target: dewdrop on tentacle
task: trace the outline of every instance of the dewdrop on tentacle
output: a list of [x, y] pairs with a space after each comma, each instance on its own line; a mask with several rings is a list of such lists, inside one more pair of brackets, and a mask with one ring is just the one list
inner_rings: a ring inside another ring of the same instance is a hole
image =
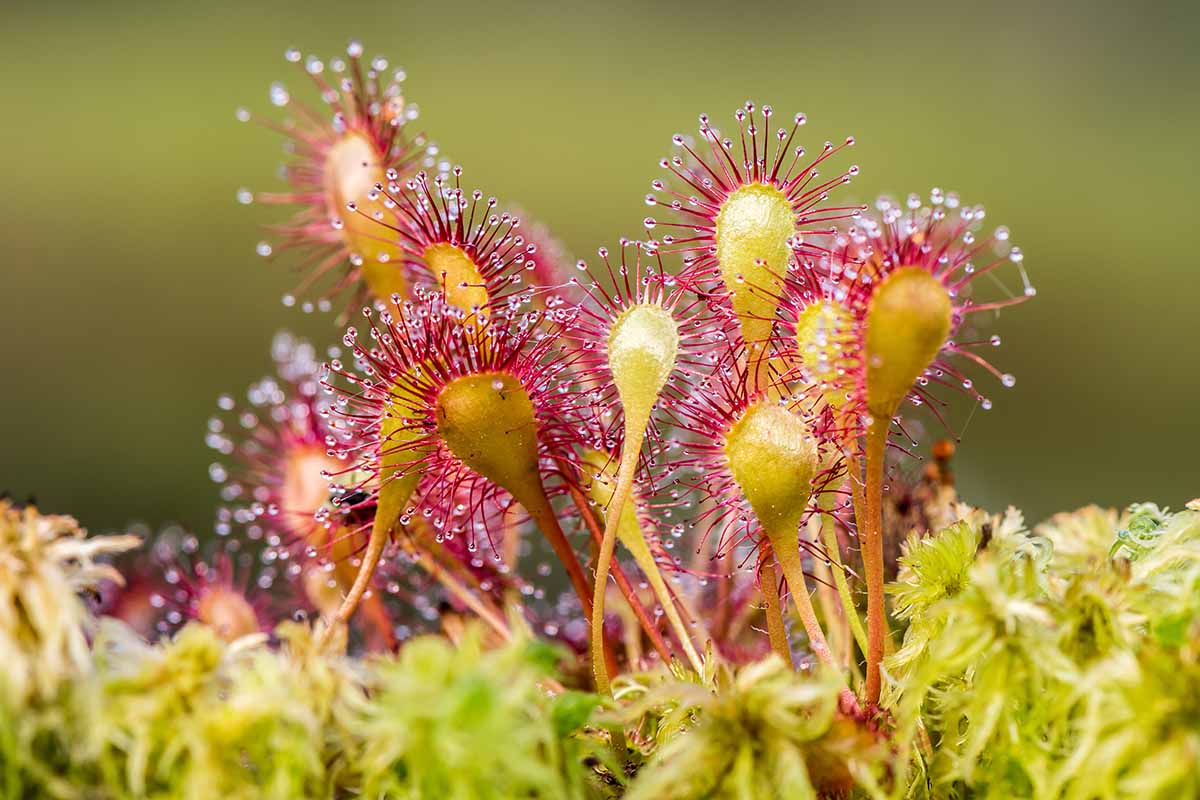
[[331, 370], [350, 385], [333, 387], [343, 403], [334, 405], [339, 426], [346, 428], [350, 450], [364, 455], [356, 471], [364, 477], [347, 489], [365, 497], [359, 505], [376, 504], [374, 527], [356, 584], [337, 617], [350, 612], [364, 590], [392, 529], [407, 524], [416, 508], [449, 538], [457, 528], [465, 532], [470, 550], [482, 534], [495, 551], [491, 528], [477, 517], [484, 506], [507, 506], [514, 499], [532, 518], [566, 568], [582, 605], [590, 611], [592, 590], [551, 506], [541, 474], [541, 461], [553, 461], [573, 434], [574, 398], [560, 391], [563, 370], [570, 365], [560, 356], [562, 322], [514, 308], [497, 308], [486, 325], [471, 323], [475, 315], [448, 302], [442, 293], [422, 293], [414, 303], [395, 298], [393, 310], [367, 314], [374, 346], [365, 348], [349, 332], [346, 341], [353, 349], [359, 375], [337, 368]]
[[817, 165], [854, 141], [849, 137], [841, 147], [827, 143], [818, 157], [804, 162], [805, 148], [792, 145], [797, 131], [806, 120], [803, 114], [795, 116], [791, 129], [770, 130], [771, 106], [761, 107], [761, 131], [753, 102], [734, 113], [740, 132], [737, 140], [724, 139], [702, 114], [699, 133], [705, 147], [695, 147], [679, 134], [672, 140], [684, 153], [660, 162], [674, 177], [673, 186], [656, 180], [651, 187], [669, 197], [647, 196], [647, 203], [669, 206], [679, 221], [646, 220], [647, 227], [665, 226], [675, 232], [662, 236], [663, 251], [684, 253], [685, 266], [684, 279], [707, 291], [715, 289], [727, 295], [739, 323], [756, 383], [766, 379], [766, 370], [760, 368], [767, 350], [779, 297], [789, 266], [796, 261], [825, 251], [816, 240], [833, 232], [822, 225], [858, 212], [858, 207], [828, 207], [829, 192], [858, 173], [855, 166], [827, 181], [820, 180]]
[[[959, 338], [969, 315], [995, 311], [1023, 302], [1035, 294], [1022, 265], [1023, 253], [1008, 242], [1008, 230], [1000, 227], [987, 237], [976, 236], [985, 214], [981, 206], [961, 206], [957, 195], [934, 189], [927, 207], [915, 193], [902, 204], [883, 197], [876, 204], [877, 215], [863, 215], [838, 243], [845, 246], [844, 261], [853, 268], [840, 277], [829, 275], [853, 310], [862, 332], [859, 402], [864, 409], [865, 478], [858, 478], [857, 457], [850, 463], [868, 599], [868, 637], [866, 697], [868, 704], [877, 704], [883, 682], [879, 664], [886, 646], [882, 530], [882, 501], [885, 459], [890, 427], [906, 397], [918, 405], [930, 399], [928, 384], [945, 384], [962, 389], [986, 410], [993, 404], [975, 389], [974, 381], [950, 361], [954, 355], [988, 371], [1006, 388], [1015, 382], [1011, 375], [1003, 374], [972, 349], [999, 341], [994, 337], [970, 342]], [[997, 277], [996, 271], [1006, 265], [1014, 266], [1024, 287], [1020, 293], [1011, 292]], [[984, 275], [1006, 296], [994, 300], [975, 296]]]
[[[292, 206], [298, 209], [291, 219], [273, 229], [280, 238], [274, 245], [262, 243], [258, 251], [264, 256], [290, 249], [303, 251], [306, 274], [301, 290], [316, 282], [328, 283], [333, 291], [352, 289], [355, 302], [369, 296], [384, 302], [393, 292], [406, 293], [410, 286], [400, 248], [386, 222], [390, 219], [389, 201], [375, 187], [410, 178], [418, 169], [433, 167], [437, 149], [420, 134], [411, 134], [406, 125], [417, 118], [417, 109], [402, 93], [403, 70], [391, 70], [385, 58], [362, 60], [362, 44], [352, 41], [345, 57], [323, 61], [290, 48], [286, 59], [299, 64], [318, 91], [323, 107], [309, 108], [281, 84], [272, 84], [269, 96], [274, 106], [296, 108], [296, 116], [278, 122], [263, 118], [261, 123], [286, 137], [292, 156], [285, 172], [291, 191], [275, 193], [238, 192], [238, 201]], [[239, 109], [238, 120], [249, 120], [250, 113]]]
[[497, 212], [497, 200], [476, 189], [468, 193], [461, 186], [462, 167], [454, 166], [448, 175], [429, 175], [422, 171], [402, 184], [377, 185], [376, 190], [389, 208], [389, 224], [406, 270], [421, 283], [432, 279], [448, 304], [468, 314], [468, 320], [483, 326], [493, 311], [522, 290], [522, 273], [534, 269], [536, 246], [521, 234], [521, 220], [509, 213]]

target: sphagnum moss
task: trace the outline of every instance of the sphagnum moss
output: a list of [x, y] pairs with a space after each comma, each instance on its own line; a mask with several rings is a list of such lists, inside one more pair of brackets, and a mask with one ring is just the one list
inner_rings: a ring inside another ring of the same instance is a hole
[[[224, 458], [210, 469], [224, 496], [212, 550], [193, 537], [160, 536], [150, 557], [120, 557], [131, 537], [87, 537], [72, 520], [0, 500], [0, 791], [7, 798], [664, 798], [1175, 798], [1200, 796], [1200, 503], [1177, 513], [1144, 503], [1121, 514], [1091, 508], [1054, 517], [1029, 532], [1016, 510], [997, 517], [956, 503], [946, 447], [918, 485], [887, 466], [907, 445], [913, 408], [943, 415], [934, 387], [949, 386], [990, 409], [968, 369], [1015, 385], [979, 353], [1000, 343], [970, 323], [1035, 295], [1005, 228], [982, 232], [983, 211], [939, 190], [865, 208], [829, 200], [859, 167], [822, 178], [823, 163], [854, 140], [807, 157], [795, 138], [804, 116], [773, 132], [771, 109], [749, 103], [733, 115], [740, 135], [728, 139], [703, 115], [698, 146], [682, 135], [650, 202], [668, 215], [645, 223], [662, 238], [621, 242], [621, 258], [559, 276], [563, 258], [477, 190], [407, 127], [417, 115], [396, 71], [352, 42], [346, 59], [322, 60], [287, 51], [315, 81], [328, 114], [297, 108], [283, 85], [272, 86], [272, 102], [298, 109], [279, 129], [294, 143], [289, 193], [256, 197], [300, 208], [259, 251], [300, 250], [313, 280], [370, 300], [362, 332], [352, 327], [319, 368], [315, 348], [285, 337], [275, 349], [278, 375], [252, 386], [243, 409], [224, 397], [207, 439]], [[1003, 268], [1021, 280], [1015, 291], [984, 294]]]
[[[893, 591], [898, 619], [908, 624], [904, 644], [887, 662], [889, 723], [872, 725], [838, 711], [838, 675], [823, 666], [814, 676], [796, 675], [779, 658], [710, 668], [702, 675], [658, 669], [619, 676], [611, 700], [564, 688], [570, 652], [522, 633], [498, 649], [476, 630], [454, 643], [428, 636], [393, 653], [351, 659], [320, 647], [307, 624], [282, 623], [275, 638], [255, 633], [229, 643], [212, 627], [193, 622], [171, 638], [149, 645], [117, 620], [98, 620], [76, 594], [97, 571], [74, 572], [74, 554], [125, 548], [126, 540], [81, 538], [69, 521], [5, 507], [5, 531], [57, 531], [42, 540], [71, 546], [25, 549], [23, 572], [40, 574], [44, 590], [70, 600], [76, 611], [59, 619], [58, 632], [5, 616], [0, 633], [25, 645], [9, 655], [0, 712], [0, 785], [5, 797], [193, 798], [215, 790], [234, 798], [344, 797], [723, 797], [1190, 797], [1196, 794], [1197, 692], [1200, 688], [1200, 509], [1174, 513], [1140, 506], [1124, 518], [1088, 510], [1057, 517], [1029, 534], [1017, 512], [994, 517], [961, 505], [961, 522], [927, 537], [910, 537]], [[64, 639], [82, 642], [69, 668], [36, 691], [15, 692], [13, 679], [36, 669], [48, 644]], [[1081, 524], [1090, 527], [1088, 550], [1057, 557], [1052, 543]], [[627, 731], [628, 745], [616, 748], [608, 732], [616, 725]], [[1123, 549], [1136, 530], [1137, 552]]]

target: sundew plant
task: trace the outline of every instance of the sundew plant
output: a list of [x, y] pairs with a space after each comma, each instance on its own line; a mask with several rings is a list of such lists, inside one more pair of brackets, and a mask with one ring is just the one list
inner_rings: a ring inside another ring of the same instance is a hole
[[443, 157], [403, 89], [404, 73], [356, 43], [330, 61], [288, 50], [294, 82], [270, 84], [270, 108], [235, 115], [284, 138], [288, 155], [280, 186], [236, 198], [280, 209], [256, 252], [301, 276], [286, 305], [326, 311], [338, 321], [318, 344], [281, 332], [270, 345], [276, 369], [238, 399], [224, 395], [206, 429], [221, 501], [211, 537], [175, 528], [90, 537], [71, 518], [0, 500], [0, 798], [632, 798], [1200, 798], [1200, 500], [1177, 512], [1144, 503], [1119, 512], [1090, 507], [1029, 527], [1015, 508], [992, 514], [959, 501], [953, 474], [955, 414], [990, 411], [1016, 382], [996, 356], [998, 324], [1018, 324], [1035, 292], [1007, 228], [989, 223], [983, 208], [941, 188], [858, 204], [852, 139], [804, 144], [805, 117], [751, 102], [675, 137], [652, 182], [641, 231], [600, 244], [593, 258], [571, 260], [549, 230], [470, 183], [470, 173]]

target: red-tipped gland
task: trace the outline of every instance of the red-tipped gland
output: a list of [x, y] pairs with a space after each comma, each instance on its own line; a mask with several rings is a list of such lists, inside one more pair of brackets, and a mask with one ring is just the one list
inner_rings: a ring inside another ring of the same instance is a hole
[[872, 416], [885, 421], [894, 415], [904, 397], [933, 361], [946, 341], [952, 327], [953, 311], [950, 297], [944, 285], [926, 271], [917, 267], [902, 267], [887, 277], [874, 292], [866, 316], [865, 353], [867, 364], [867, 406]]

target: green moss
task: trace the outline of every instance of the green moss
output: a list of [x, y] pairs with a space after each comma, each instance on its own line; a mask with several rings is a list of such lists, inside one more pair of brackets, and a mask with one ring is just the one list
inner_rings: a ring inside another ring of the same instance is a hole
[[[1122, 516], [1089, 509], [1056, 517], [1030, 535], [1016, 511], [994, 517], [962, 507], [961, 521], [927, 538], [909, 537], [891, 593], [903, 640], [887, 664], [886, 717], [871, 725], [838, 709], [839, 675], [794, 673], [773, 658], [699, 677], [664, 671], [619, 678], [614, 702], [560, 685], [561, 650], [524, 635], [490, 650], [471, 628], [457, 644], [436, 636], [413, 640], [397, 655], [360, 659], [321, 653], [304, 624], [284, 623], [273, 641], [257, 635], [226, 644], [211, 629], [193, 623], [171, 640], [148, 644], [118, 621], [95, 621], [82, 602], [62, 622], [83, 637], [82, 656], [40, 689], [0, 694], [0, 798], [103, 800], [222, 798], [651, 798], [901, 797], [916, 798], [1174, 798], [1200, 795], [1200, 512], [1141, 506]], [[0, 634], [23, 644], [6, 666], [9, 675], [32, 675], [54, 626], [31, 624], [28, 616], [7, 616]], [[50, 593], [73, 598], [76, 560], [61, 562], [57, 573], [40, 563], [56, 549], [25, 549], [26, 563], [39, 562]], [[75, 549], [90, 541], [69, 533]]]
[[[989, 544], [971, 553], [970, 542], [980, 540], [969, 519], [925, 541], [910, 540], [896, 594], [909, 625], [902, 648], [890, 662], [899, 681], [892, 696], [902, 738], [923, 731], [928, 745], [913, 754], [924, 782], [921, 797], [1195, 797], [1200, 766], [1200, 722], [1197, 660], [1200, 647], [1200, 514], [1190, 511], [1170, 516], [1153, 506], [1139, 506], [1122, 519], [1087, 508], [1075, 515], [1061, 515], [1039, 529], [1046, 537], [1032, 537], [1001, 523]], [[1046, 548], [1051, 541], [1064, 542], [1066, 554], [1057, 557]]]
[[490, 798], [585, 798], [587, 782], [579, 748], [572, 742], [566, 721], [573, 725], [584, 716], [589, 699], [575, 694], [558, 706], [540, 684], [552, 675], [545, 645], [522, 642], [496, 651], [482, 651], [478, 637], [472, 636], [458, 646], [431, 636], [408, 643], [398, 659], [376, 662], [366, 680], [370, 699], [358, 706], [350, 724], [359, 745], [356, 760], [365, 796], [486, 800]]
[[842, 715], [837, 711], [840, 680], [836, 675], [799, 676], [774, 656], [722, 677], [715, 688], [677, 680], [664, 680], [648, 688], [622, 712], [625, 720], [653, 733], [654, 755], [640, 771], [627, 796], [631, 800], [685, 800], [691, 798], [809, 798], [842, 796], [856, 787], [881, 798], [890, 755], [884, 739]]

